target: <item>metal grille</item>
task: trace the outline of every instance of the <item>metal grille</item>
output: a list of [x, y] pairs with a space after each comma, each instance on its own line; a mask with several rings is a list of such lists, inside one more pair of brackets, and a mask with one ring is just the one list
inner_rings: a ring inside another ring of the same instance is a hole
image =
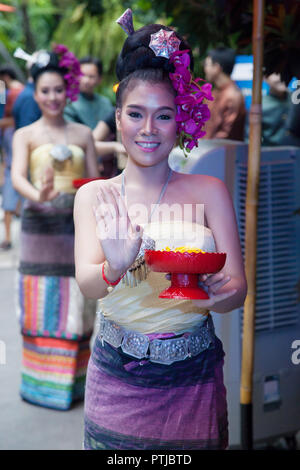
[[[257, 236], [256, 300], [256, 310], [255, 331], [264, 331], [285, 326], [295, 325], [299, 318], [299, 308], [297, 286], [299, 275], [297, 261], [297, 249], [296, 216], [294, 212], [296, 208], [296, 178], [295, 163], [292, 159], [284, 161], [261, 162], [259, 193]], [[240, 235], [243, 253], [244, 255], [245, 235], [245, 210], [247, 179], [247, 164], [238, 163], [237, 168], [237, 197], [237, 207]]]

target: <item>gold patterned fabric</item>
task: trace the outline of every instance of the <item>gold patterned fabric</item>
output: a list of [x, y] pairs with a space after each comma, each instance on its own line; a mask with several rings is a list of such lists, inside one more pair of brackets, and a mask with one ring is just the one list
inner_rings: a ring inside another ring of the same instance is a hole
[[[144, 279], [139, 282], [135, 282], [134, 273], [129, 270], [126, 275], [128, 282], [121, 282], [107, 295], [104, 298], [100, 299], [98, 304], [99, 310], [106, 318], [115, 322], [119, 325], [130, 330], [136, 331], [144, 334], [173, 332], [177, 334], [187, 332], [191, 332], [206, 320], [208, 311], [195, 306], [191, 300], [184, 300], [159, 298], [159, 293], [170, 285], [170, 281], [166, 279], [165, 274], [154, 272], [148, 270], [145, 274]], [[212, 232], [206, 227], [205, 246], [214, 246], [214, 240]], [[147, 228], [146, 233], [152, 233]], [[143, 252], [143, 243], [140, 251]]]
[[29, 167], [30, 173], [30, 178], [33, 185], [39, 190], [41, 186], [42, 176], [47, 167], [53, 167], [55, 172], [54, 181], [54, 188], [58, 191], [68, 193], [75, 193], [76, 191], [72, 183], [74, 179], [82, 178], [85, 171], [84, 156], [84, 152], [82, 148], [76, 145], [68, 145], [68, 147], [72, 152], [72, 158], [60, 163], [60, 167], [59, 170], [50, 154], [50, 152], [54, 144], [50, 143], [48, 144], [44, 144], [37, 147], [33, 150], [30, 156], [30, 163]]

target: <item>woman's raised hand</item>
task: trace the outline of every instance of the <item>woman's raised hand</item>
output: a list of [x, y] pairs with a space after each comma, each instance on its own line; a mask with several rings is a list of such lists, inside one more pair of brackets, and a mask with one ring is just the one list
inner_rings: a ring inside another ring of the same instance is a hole
[[51, 167], [47, 167], [43, 174], [42, 179], [42, 183], [41, 188], [39, 194], [39, 202], [51, 201], [52, 200], [56, 197], [58, 196], [59, 192], [54, 189], [54, 169]]
[[129, 217], [125, 202], [117, 186], [113, 184], [104, 189], [100, 188], [97, 194], [98, 205], [93, 208], [96, 219], [97, 227], [96, 232], [106, 259], [111, 269], [122, 274], [132, 265], [139, 251], [142, 240], [142, 229], [139, 225], [133, 224]]

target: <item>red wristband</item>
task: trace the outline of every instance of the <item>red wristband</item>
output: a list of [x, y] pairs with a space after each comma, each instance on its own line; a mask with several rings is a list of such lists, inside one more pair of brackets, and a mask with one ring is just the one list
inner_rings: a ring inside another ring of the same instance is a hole
[[102, 275], [103, 279], [108, 285], [113, 286], [117, 285], [120, 281], [125, 275], [127, 273], [125, 273], [116, 280], [117, 281], [112, 282], [107, 279], [104, 272], [104, 267], [105, 261], [102, 266]]

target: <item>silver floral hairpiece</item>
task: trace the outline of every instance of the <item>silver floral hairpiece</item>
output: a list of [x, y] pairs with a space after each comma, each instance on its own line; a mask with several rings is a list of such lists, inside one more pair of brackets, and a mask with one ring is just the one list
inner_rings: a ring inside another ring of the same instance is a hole
[[[174, 31], [167, 31], [161, 28], [159, 31], [151, 35], [151, 39], [148, 47], [152, 49], [156, 56], [160, 56], [169, 59], [172, 54], [178, 50], [181, 42], [176, 35]], [[129, 7], [116, 21], [121, 27], [128, 36], [132, 35], [135, 31], [133, 25], [133, 16], [132, 11]]]
[[15, 51], [14, 53], [14, 57], [19, 58], [26, 61], [27, 62], [31, 63], [32, 65], [35, 64], [40, 67], [45, 67], [49, 64], [50, 60], [50, 55], [47, 51], [43, 50], [40, 51], [31, 55], [25, 52], [22, 48], [18, 47]]
[[179, 50], [179, 48], [181, 41], [176, 35], [174, 31], [167, 31], [161, 28], [159, 31], [151, 35], [151, 39], [148, 47], [152, 49], [156, 56], [160, 56], [169, 59], [171, 55], [175, 52]]
[[134, 33], [133, 20], [132, 10], [129, 7], [116, 21], [117, 25], [118, 23], [124, 31], [128, 36], [132, 35]]

